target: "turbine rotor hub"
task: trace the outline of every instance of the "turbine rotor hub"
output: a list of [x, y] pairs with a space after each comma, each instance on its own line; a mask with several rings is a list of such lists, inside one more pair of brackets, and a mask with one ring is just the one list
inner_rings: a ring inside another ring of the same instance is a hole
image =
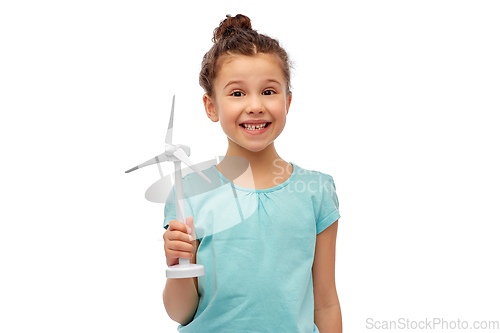
[[178, 149], [178, 145], [171, 145], [167, 144], [165, 147], [165, 153], [170, 156], [172, 156], [174, 152]]

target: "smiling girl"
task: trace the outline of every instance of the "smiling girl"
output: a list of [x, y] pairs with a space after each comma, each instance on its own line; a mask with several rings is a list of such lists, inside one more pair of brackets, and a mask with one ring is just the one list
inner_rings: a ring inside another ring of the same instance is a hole
[[[198, 278], [168, 279], [163, 294], [165, 308], [169, 316], [180, 324], [178, 332], [295, 332], [314, 333], [342, 332], [340, 307], [335, 284], [335, 252], [338, 221], [340, 217], [335, 185], [331, 176], [321, 172], [304, 169], [281, 158], [276, 151], [274, 142], [284, 129], [292, 98], [290, 87], [290, 66], [287, 54], [277, 41], [252, 29], [250, 19], [244, 15], [228, 16], [214, 31], [214, 45], [204, 56], [199, 82], [204, 89], [203, 101], [206, 113], [210, 120], [219, 123], [228, 140], [226, 156], [219, 164], [203, 171], [216, 185], [230, 184], [238, 209], [231, 215], [239, 215], [240, 222], [227, 226], [227, 222], [216, 218], [218, 212], [231, 213], [230, 202], [217, 188], [197, 195], [186, 194], [186, 225], [175, 219], [175, 200], [169, 200], [165, 206], [164, 235], [167, 266], [177, 264], [180, 257], [205, 266], [205, 275]], [[246, 161], [251, 172], [235, 179], [230, 173], [239, 167], [236, 161], [227, 157], [236, 157]], [[203, 179], [195, 174], [190, 174], [183, 178], [185, 191], [202, 186]]]

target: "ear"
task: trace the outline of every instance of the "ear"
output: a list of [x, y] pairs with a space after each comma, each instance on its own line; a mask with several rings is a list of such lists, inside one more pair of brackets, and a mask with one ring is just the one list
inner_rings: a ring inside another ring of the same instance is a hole
[[206, 113], [209, 119], [213, 121], [213, 122], [217, 122], [218, 120], [218, 116], [217, 112], [215, 108], [215, 103], [214, 99], [207, 94], [205, 93], [203, 96], [203, 101]]
[[288, 113], [292, 99], [292, 93], [291, 91], [287, 97], [286, 106], [286, 113], [288, 116]]

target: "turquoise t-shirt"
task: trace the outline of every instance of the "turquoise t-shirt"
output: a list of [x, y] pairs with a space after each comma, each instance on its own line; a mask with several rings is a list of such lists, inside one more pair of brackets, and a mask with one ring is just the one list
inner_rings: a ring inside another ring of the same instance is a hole
[[[188, 174], [183, 179], [186, 217], [193, 215], [196, 237], [200, 242], [197, 252], [197, 264], [204, 265], [205, 275], [198, 278], [199, 305], [192, 321], [185, 326], [179, 325], [178, 332], [234, 333], [238, 332], [307, 333], [320, 332], [314, 323], [314, 301], [312, 271], [317, 235], [340, 218], [339, 205], [334, 182], [332, 176], [316, 171], [306, 170], [290, 162], [293, 167], [292, 175], [284, 182], [270, 189], [250, 189], [238, 186], [224, 177], [214, 165], [202, 171], [213, 183], [208, 183], [195, 173]], [[176, 218], [174, 190], [165, 204], [164, 228], [168, 228], [169, 221]]]

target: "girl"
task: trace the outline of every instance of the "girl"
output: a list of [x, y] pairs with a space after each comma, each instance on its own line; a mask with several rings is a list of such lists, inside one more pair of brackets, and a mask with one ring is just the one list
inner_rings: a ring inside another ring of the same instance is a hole
[[228, 16], [214, 31], [213, 46], [204, 56], [199, 82], [205, 91], [203, 100], [207, 117], [214, 122], [219, 122], [228, 139], [227, 153], [221, 162], [203, 171], [212, 181], [211, 186], [195, 173], [183, 177], [185, 197], [186, 225], [176, 220], [174, 190], [165, 206], [164, 235], [167, 266], [177, 264], [179, 258], [189, 258], [191, 262], [205, 265], [205, 275], [198, 278], [168, 279], [163, 294], [165, 309], [171, 318], [181, 324], [178, 328], [179, 332], [287, 332], [322, 333], [341, 332], [341, 314], [335, 283], [335, 246], [339, 214], [337, 197], [332, 177], [323, 173], [304, 169], [281, 158], [275, 149], [274, 142], [284, 128], [291, 101], [289, 60], [286, 52], [276, 40], [252, 30], [250, 19], [244, 15]]

